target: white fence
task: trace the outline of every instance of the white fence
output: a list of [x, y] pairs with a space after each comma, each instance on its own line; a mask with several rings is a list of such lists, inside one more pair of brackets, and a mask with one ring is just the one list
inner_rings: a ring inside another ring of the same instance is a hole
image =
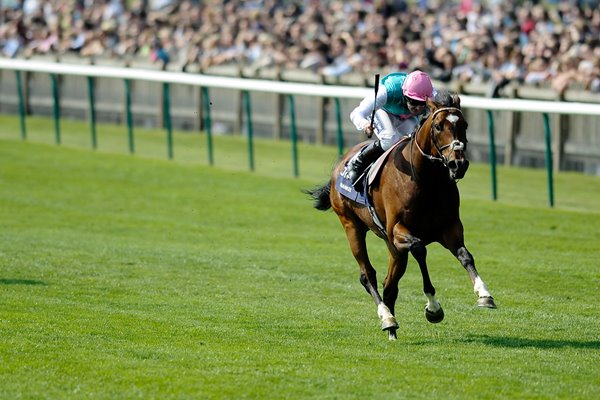
[[[66, 77], [92, 78], [114, 80], [141, 81], [190, 87], [207, 88], [226, 91], [258, 93], [265, 93], [274, 95], [301, 96], [320, 99], [320, 102], [312, 102], [323, 109], [323, 99], [350, 100], [354, 104], [359, 100], [372, 93], [372, 88], [360, 87], [288, 82], [274, 80], [252, 79], [134, 68], [92, 65], [80, 65], [30, 60], [0, 58], [0, 71], [17, 71]], [[497, 147], [495, 143], [494, 122], [494, 113], [509, 112], [511, 125], [514, 125], [514, 114], [533, 113], [542, 115], [544, 135], [534, 132], [528, 140], [538, 152], [545, 153], [545, 165], [548, 171], [548, 186], [551, 206], [553, 204], [552, 185], [552, 169], [558, 170], [565, 151], [565, 134], [561, 132], [563, 124], [561, 120], [556, 123], [554, 135], [550, 134], [551, 125], [548, 116], [584, 116], [588, 118], [576, 123], [578, 142], [571, 146], [571, 152], [595, 162], [595, 173], [600, 175], [600, 138], [586, 138], [586, 132], [579, 132], [587, 127], [600, 127], [600, 104], [516, 99], [494, 99], [460, 94], [462, 109], [483, 111], [488, 117], [489, 136], [482, 132], [482, 117], [479, 118], [479, 135], [473, 135], [471, 126], [469, 136], [476, 136], [475, 145], [488, 150], [487, 155], [491, 165], [495, 199], [495, 168]], [[503, 138], [504, 144], [500, 147], [507, 165], [512, 163], [514, 148], [518, 145], [515, 136], [520, 135], [513, 127]], [[274, 114], [272, 124], [282, 126], [281, 106], [274, 109], [269, 105], [265, 107], [266, 114]], [[319, 118], [303, 118], [303, 122], [323, 124], [322, 110], [318, 110]], [[236, 111], [238, 115], [238, 128], [243, 111], [239, 103]], [[72, 101], [75, 107], [85, 107], [85, 101]], [[114, 101], [105, 108], [115, 110]], [[196, 109], [202, 110], [201, 105], [197, 105]], [[311, 128], [319, 131], [318, 125]], [[339, 102], [336, 103], [339, 115]], [[9, 75], [3, 74], [3, 80]], [[595, 131], [591, 136], [598, 136]], [[470, 126], [472, 119], [468, 116]]]
[[[241, 90], [293, 95], [301, 95], [331, 98], [361, 99], [373, 91], [373, 89], [343, 86], [310, 84], [212, 76], [174, 72], [102, 66], [78, 65], [0, 58], [0, 69], [89, 77], [141, 80], [153, 82], [191, 85], [201, 87]], [[559, 114], [600, 116], [600, 104], [541, 101], [518, 99], [493, 99], [461, 95], [461, 103], [464, 108], [497, 111], [514, 111]]]

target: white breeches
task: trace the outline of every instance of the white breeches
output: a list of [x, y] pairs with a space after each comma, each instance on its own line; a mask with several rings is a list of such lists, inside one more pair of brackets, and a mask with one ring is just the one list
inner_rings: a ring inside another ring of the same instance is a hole
[[382, 109], [376, 111], [374, 120], [375, 134], [380, 141], [383, 151], [387, 150], [395, 144], [400, 138], [409, 134], [414, 130], [418, 123], [418, 119], [415, 117], [410, 117], [406, 119], [401, 119], [388, 113]]

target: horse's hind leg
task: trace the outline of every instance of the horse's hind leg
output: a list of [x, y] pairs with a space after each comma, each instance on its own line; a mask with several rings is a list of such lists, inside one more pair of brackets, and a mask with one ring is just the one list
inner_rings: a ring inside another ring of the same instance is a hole
[[420, 240], [417, 239], [411, 244], [410, 249], [411, 253], [418, 263], [421, 273], [423, 281], [423, 291], [428, 300], [425, 309], [425, 315], [427, 320], [432, 323], [440, 323], [444, 318], [444, 311], [435, 296], [436, 291], [430, 279], [426, 262], [427, 250], [425, 246]]
[[382, 330], [397, 329], [398, 325], [395, 318], [389, 309], [384, 303], [377, 289], [377, 285], [376, 272], [369, 260], [366, 244], [366, 237], [367, 229], [350, 218], [343, 216], [339, 216], [346, 233], [352, 253], [360, 267], [360, 281], [365, 289], [372, 297], [377, 307], [378, 315], [382, 323]]
[[[395, 305], [398, 294], [398, 283], [406, 271], [408, 256], [408, 252], [399, 252], [394, 249], [391, 249], [389, 259], [388, 272], [383, 284], [383, 301], [390, 311], [392, 315], [395, 315]], [[390, 327], [388, 330], [388, 335], [390, 340], [395, 340], [396, 336], [397, 324], [396, 327]]]

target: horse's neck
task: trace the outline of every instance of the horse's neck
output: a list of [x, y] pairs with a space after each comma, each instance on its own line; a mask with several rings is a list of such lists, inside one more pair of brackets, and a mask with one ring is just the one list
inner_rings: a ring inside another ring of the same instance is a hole
[[423, 153], [429, 155], [432, 153], [432, 145], [430, 137], [430, 127], [424, 125], [416, 134], [414, 138], [414, 143], [412, 147], [413, 156], [413, 160], [415, 160], [415, 164], [424, 165], [428, 165], [429, 161]]
[[423, 154], [430, 155], [432, 152], [432, 145], [430, 137], [430, 124], [426, 123], [420, 127], [415, 134], [411, 142], [408, 150], [410, 153], [410, 157], [411, 163], [415, 169], [426, 169], [432, 162]]
[[[419, 181], [420, 184], [425, 184], [432, 183], [436, 184], [441, 180], [445, 181], [447, 178], [447, 172], [440, 162], [436, 160], [429, 159], [426, 155], [433, 155], [433, 147], [430, 136], [430, 127], [423, 125], [418, 133], [417, 132], [411, 141], [403, 150], [403, 155], [410, 165], [410, 169], [409, 173], [414, 181]], [[439, 155], [435, 154], [436, 158]]]

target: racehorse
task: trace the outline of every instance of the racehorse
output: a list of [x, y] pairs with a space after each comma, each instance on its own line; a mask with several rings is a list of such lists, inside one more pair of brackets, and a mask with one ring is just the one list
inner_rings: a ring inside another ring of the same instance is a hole
[[[324, 185], [304, 191], [314, 199], [314, 207], [320, 210], [332, 208], [337, 215], [345, 231], [352, 253], [360, 268], [360, 281], [375, 302], [382, 330], [387, 331], [390, 340], [396, 340], [396, 331], [399, 326], [394, 315], [395, 304], [398, 294], [398, 283], [406, 271], [409, 252], [418, 263], [423, 281], [423, 290], [427, 300], [425, 311], [426, 319], [432, 323], [442, 322], [444, 315], [443, 309], [435, 296], [436, 292], [429, 275], [426, 260], [428, 243], [437, 242], [446, 248], [458, 259], [469, 275], [480, 307], [496, 308], [493, 298], [476, 269], [473, 257], [464, 244], [463, 226], [459, 214], [460, 199], [456, 181], [464, 177], [469, 165], [465, 155], [467, 143], [467, 124], [460, 107], [460, 98], [456, 95], [445, 91], [439, 93], [436, 98], [427, 100], [428, 116], [412, 135], [408, 136], [384, 155], [385, 159], [378, 176], [366, 191], [371, 206], [360, 204], [342, 195], [335, 185], [349, 159], [366, 144], [356, 145], [345, 155], [334, 169], [328, 182]], [[383, 285], [383, 299], [377, 288], [376, 272], [369, 259], [366, 244], [366, 235], [369, 230], [385, 241], [389, 252], [388, 270]]]

